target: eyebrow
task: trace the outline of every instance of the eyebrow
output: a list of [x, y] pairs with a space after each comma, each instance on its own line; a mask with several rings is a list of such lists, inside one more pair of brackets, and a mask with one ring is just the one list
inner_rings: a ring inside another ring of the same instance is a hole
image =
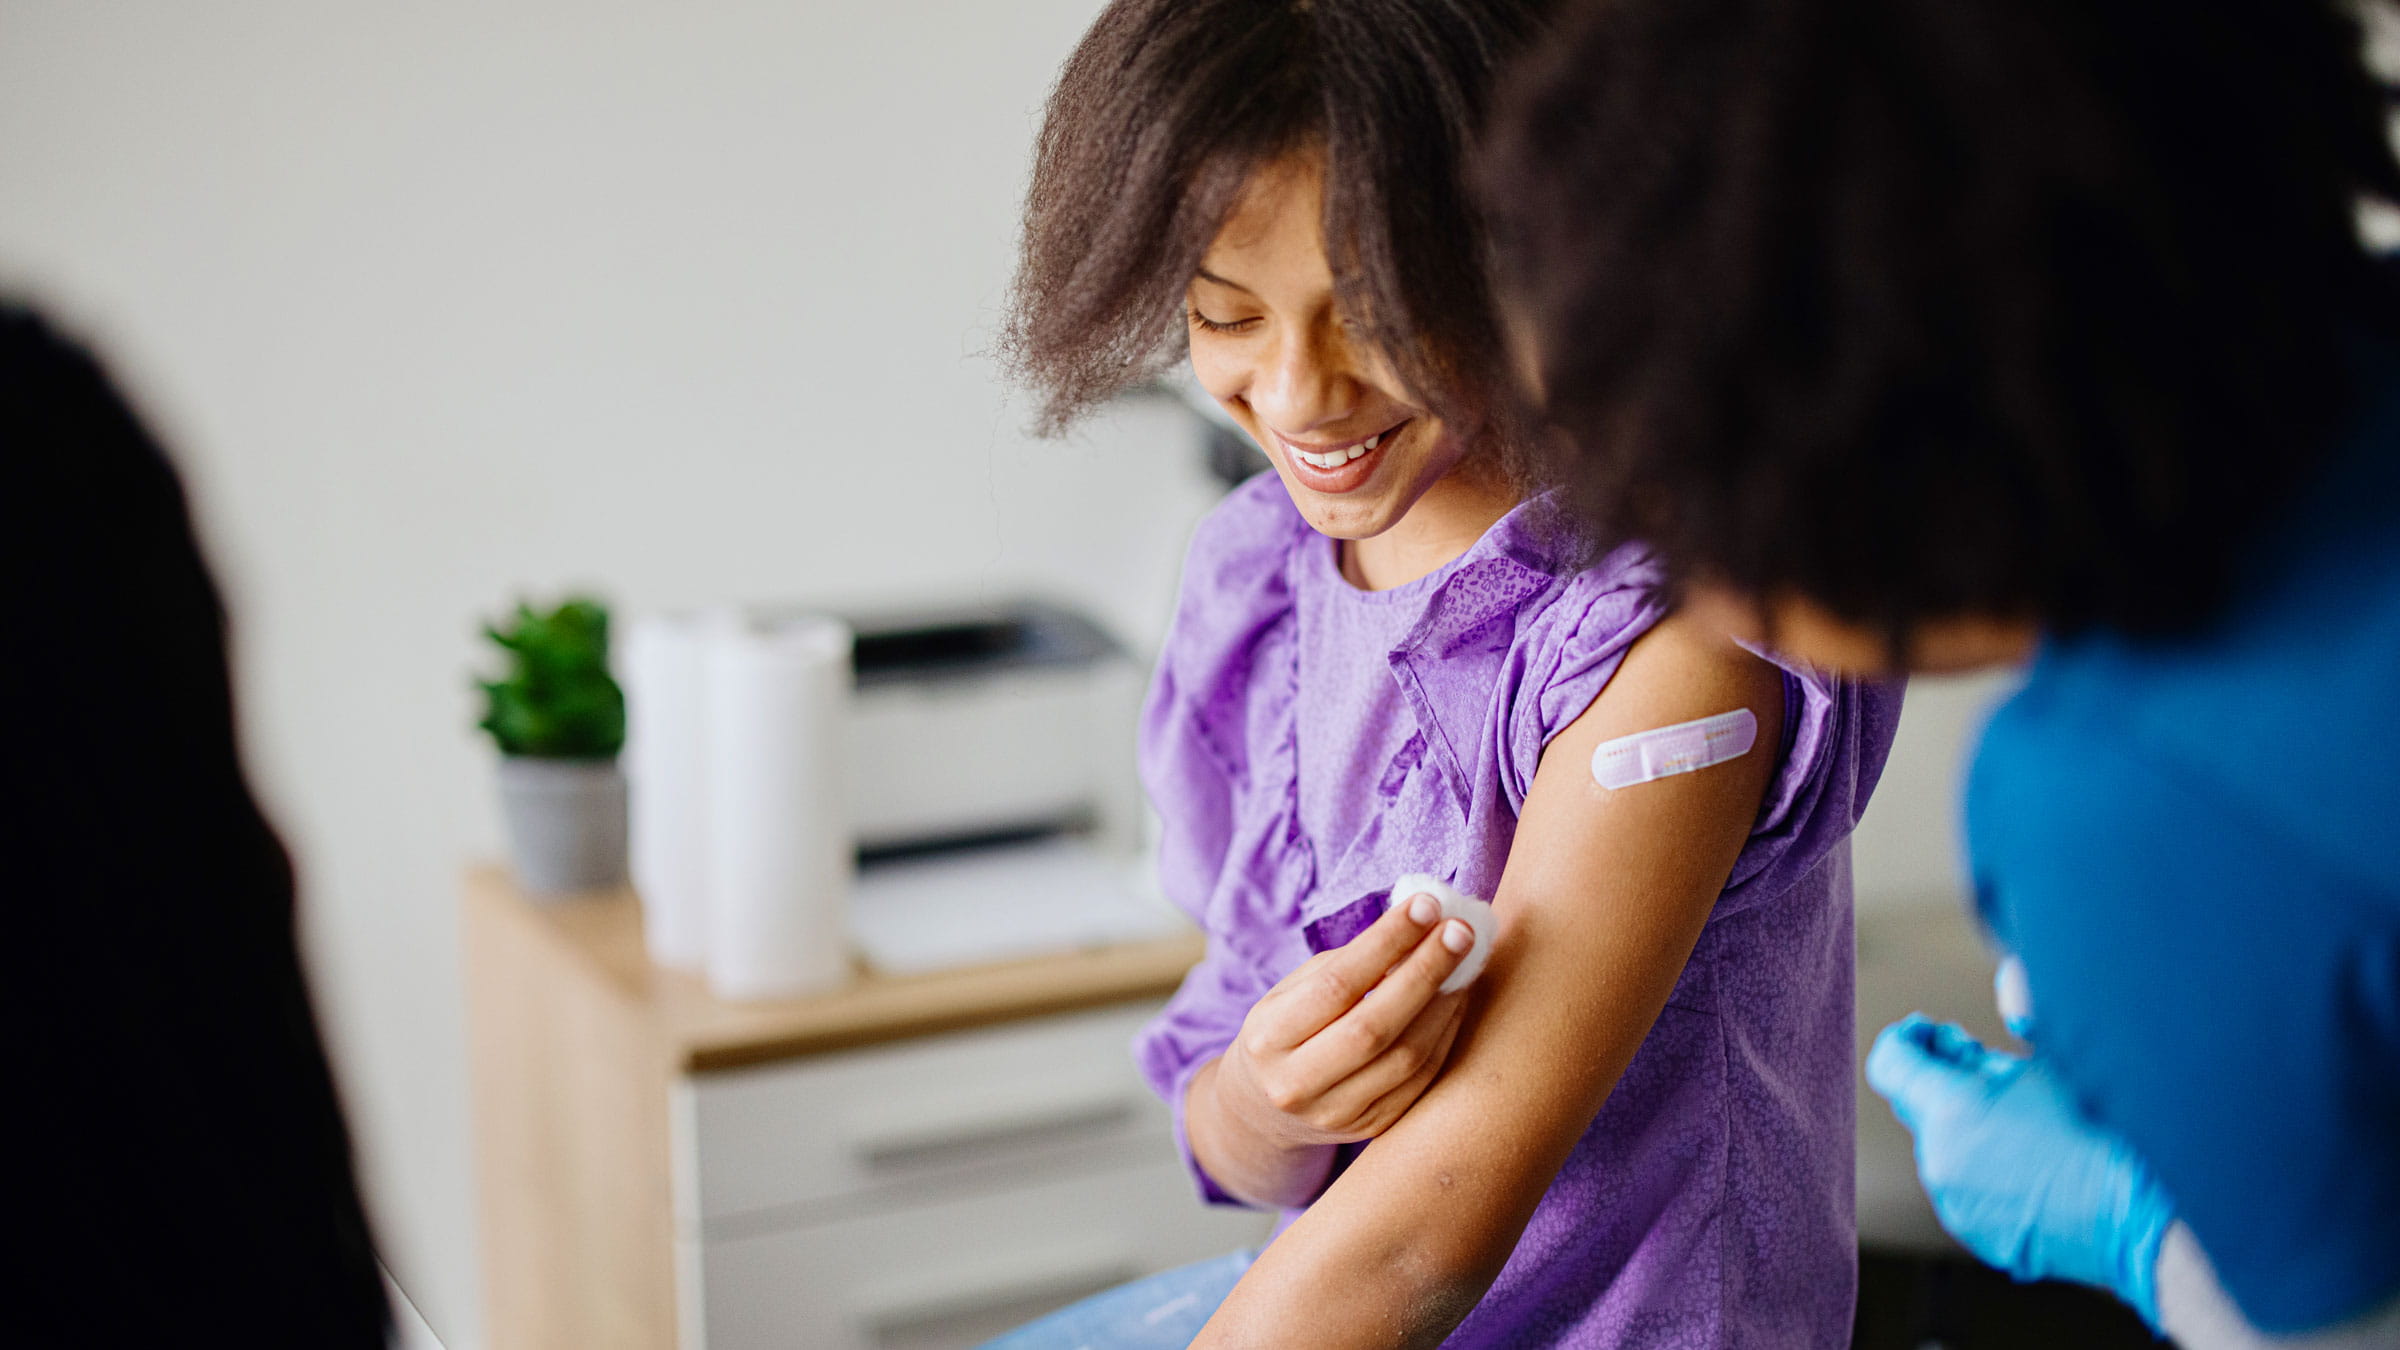
[[1256, 296], [1255, 292], [1240, 283], [1213, 273], [1204, 267], [1195, 268], [1197, 278]]

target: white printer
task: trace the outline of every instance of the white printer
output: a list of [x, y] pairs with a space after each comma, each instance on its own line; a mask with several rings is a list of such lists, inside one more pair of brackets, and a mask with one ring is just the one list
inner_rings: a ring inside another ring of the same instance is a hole
[[1059, 605], [1031, 600], [927, 612], [852, 615], [856, 684], [850, 764], [854, 826], [862, 859], [1068, 832], [1090, 834], [1097, 844], [1132, 853], [1142, 810], [1134, 768], [1134, 737], [1144, 674], [1119, 644], [1088, 619]]
[[1095, 624], [1062, 606], [1030, 601], [928, 613], [849, 616], [856, 635], [852, 800], [861, 864], [852, 905], [852, 933], [868, 963], [889, 974], [906, 974], [1189, 932], [1187, 921], [1160, 897], [1142, 842], [1147, 814], [1134, 769], [1134, 739], [1145, 672]]

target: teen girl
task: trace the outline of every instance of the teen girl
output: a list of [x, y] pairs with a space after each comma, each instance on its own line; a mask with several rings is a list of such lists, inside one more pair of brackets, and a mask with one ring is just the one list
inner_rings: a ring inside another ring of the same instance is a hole
[[[1639, 548], [1589, 558], [1558, 526], [1523, 470], [1530, 431], [1512, 412], [1481, 237], [1459, 168], [1500, 65], [1538, 32], [1539, 6], [1515, 0], [1123, 0], [1103, 13], [1068, 63], [1049, 106], [1028, 205], [1010, 349], [1056, 427], [1178, 357], [1273, 462], [1198, 527], [1142, 727], [1144, 780], [1164, 821], [1163, 882], [1209, 935], [1210, 953], [1135, 1050], [1170, 1106], [1204, 1197], [1284, 1211], [1272, 1245], [1102, 1296], [1007, 1339], [1006, 1345], [1840, 1346], [1849, 1343], [1854, 1288], [1851, 922], [1847, 846], [1898, 715], [1898, 692], [1779, 666], [1663, 609]], [[1594, 749], [1616, 738], [1724, 714], [1748, 714], [1754, 748], [1699, 770], [1611, 789], [1594, 780]], [[1416, 871], [1495, 902], [1499, 929], [1488, 967], [1463, 993], [1437, 993], [1471, 936], [1393, 880]]]

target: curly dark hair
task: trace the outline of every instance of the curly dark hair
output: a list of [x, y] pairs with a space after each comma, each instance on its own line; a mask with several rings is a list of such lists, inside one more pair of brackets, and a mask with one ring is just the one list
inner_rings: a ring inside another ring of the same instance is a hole
[[2400, 200], [2400, 180], [2355, 17], [2325, 0], [1600, 0], [1561, 20], [1567, 33], [1512, 80], [1478, 167], [1506, 280], [1566, 447], [1552, 467], [1595, 542], [1648, 540], [1680, 583], [1702, 578], [1762, 599], [1795, 593], [1884, 634], [1896, 656], [1922, 621], [1973, 614], [2156, 635], [2197, 624], [2225, 599], [2242, 542], [2317, 461], [2346, 405], [2345, 354], [2363, 325], [2389, 329], [2394, 293], [2358, 239], [2361, 199]]
[[1325, 156], [1324, 230], [1343, 316], [1388, 358], [1412, 395], [1452, 422], [1509, 430], [1512, 408], [1482, 220], [1464, 180], [1464, 159], [1482, 124], [1498, 74], [1541, 28], [1542, 0], [1115, 0], [1068, 59], [1047, 105], [1024, 215], [1021, 255], [1000, 350], [1012, 373], [1041, 394], [1040, 429], [1049, 434], [1184, 355], [1184, 288], [1254, 170], [1289, 153], [1315, 148]]

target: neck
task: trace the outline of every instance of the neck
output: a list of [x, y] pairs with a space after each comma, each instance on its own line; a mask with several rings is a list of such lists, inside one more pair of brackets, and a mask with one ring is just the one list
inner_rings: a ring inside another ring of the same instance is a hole
[[1370, 538], [1345, 541], [1340, 554], [1342, 573], [1355, 585], [1368, 590], [1386, 590], [1425, 576], [1463, 555], [1493, 525], [1521, 501], [1517, 488], [1498, 470], [1485, 466], [1481, 456], [1472, 456], [1431, 486], [1392, 527]]

